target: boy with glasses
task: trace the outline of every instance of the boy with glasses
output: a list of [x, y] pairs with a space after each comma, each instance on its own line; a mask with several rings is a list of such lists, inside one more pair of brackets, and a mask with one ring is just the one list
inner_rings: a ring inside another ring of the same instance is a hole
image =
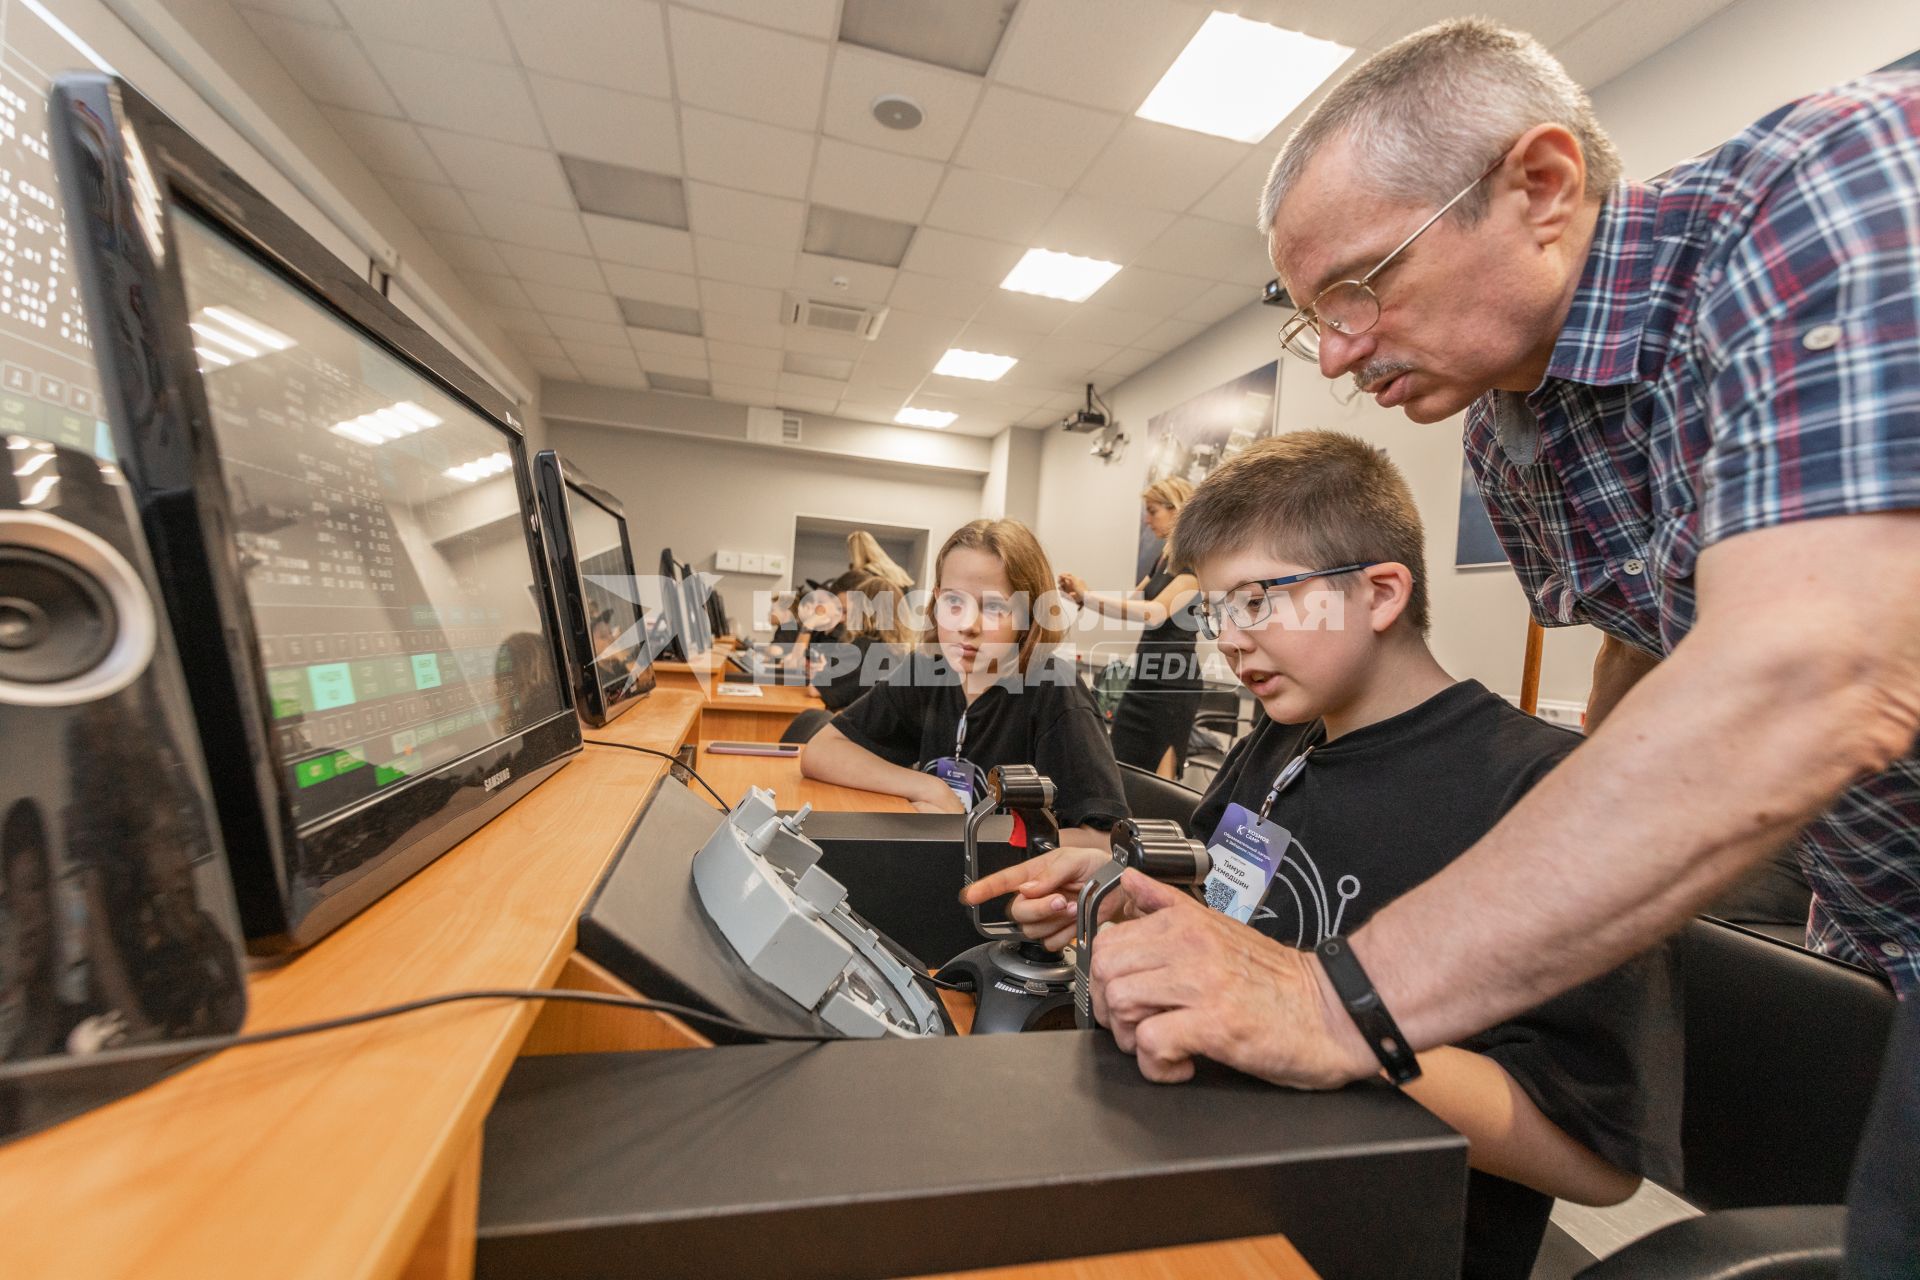
[[[1404, 479], [1386, 456], [1360, 439], [1329, 432], [1297, 432], [1255, 444], [1212, 474], [1182, 511], [1173, 553], [1199, 577], [1202, 621], [1266, 716], [1234, 749], [1191, 820], [1191, 834], [1208, 841], [1215, 866], [1201, 905], [1166, 888], [1164, 910], [1216, 910], [1243, 922], [1248, 965], [1281, 946], [1307, 950], [1357, 929], [1369, 915], [1459, 857], [1581, 740], [1522, 713], [1475, 681], [1454, 682], [1429, 652], [1422, 524]], [[1617, 1203], [1644, 1177], [1677, 1180], [1681, 1044], [1669, 954], [1658, 950], [1467, 1041], [1422, 1054], [1409, 1093], [1469, 1138], [1471, 1167], [1464, 1274], [1472, 1280], [1528, 1277], [1555, 1196], [1590, 1204]], [[1074, 894], [1097, 863], [1078, 850], [1064, 850], [981, 881], [967, 892], [970, 901], [1016, 892], [1010, 914], [1030, 935], [1060, 946], [1071, 936]], [[1126, 1000], [1126, 974], [1103, 973], [1108, 1004]]]

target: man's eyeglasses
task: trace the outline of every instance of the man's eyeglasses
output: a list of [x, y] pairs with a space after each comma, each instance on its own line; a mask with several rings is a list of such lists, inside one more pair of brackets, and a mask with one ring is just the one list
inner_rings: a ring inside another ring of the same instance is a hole
[[1222, 618], [1244, 632], [1266, 621], [1272, 610], [1272, 593], [1276, 590], [1316, 578], [1330, 577], [1371, 568], [1382, 562], [1361, 562], [1274, 578], [1252, 580], [1242, 584], [1223, 599], [1200, 599], [1196, 609], [1201, 634], [1209, 639], [1217, 639], [1221, 632]]
[[1377, 323], [1381, 312], [1380, 300], [1370, 284], [1410, 245], [1491, 175], [1505, 161], [1505, 153], [1445, 204], [1361, 278], [1336, 282], [1323, 289], [1309, 304], [1299, 309], [1279, 330], [1279, 340], [1288, 352], [1318, 365], [1322, 325], [1350, 338], [1369, 331]]

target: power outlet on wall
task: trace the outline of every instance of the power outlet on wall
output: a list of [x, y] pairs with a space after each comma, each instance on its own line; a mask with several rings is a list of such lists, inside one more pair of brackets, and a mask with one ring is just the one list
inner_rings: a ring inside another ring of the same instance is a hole
[[787, 571], [787, 560], [785, 556], [780, 554], [768, 554], [762, 557], [763, 569], [766, 574], [774, 576], [783, 576]]
[[766, 571], [764, 567], [764, 557], [758, 554], [742, 553], [739, 557], [739, 571], [746, 574], [762, 574]]
[[736, 572], [740, 570], [741, 555], [733, 551], [717, 551], [714, 558], [715, 570], [719, 572]]

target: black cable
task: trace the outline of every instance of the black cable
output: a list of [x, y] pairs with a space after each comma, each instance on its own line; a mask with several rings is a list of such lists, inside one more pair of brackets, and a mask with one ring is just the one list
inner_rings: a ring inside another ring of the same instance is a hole
[[687, 1021], [730, 1030], [747, 1037], [768, 1041], [823, 1043], [847, 1038], [839, 1035], [771, 1031], [755, 1028], [718, 1014], [670, 1002], [605, 993], [561, 989], [527, 989], [505, 988], [470, 990], [440, 994], [355, 1014], [258, 1032], [198, 1037], [104, 1050], [89, 1054], [0, 1065], [0, 1084], [41, 1075], [58, 1074], [94, 1066], [215, 1053], [233, 1048], [261, 1044], [359, 1025], [455, 1002], [492, 999], [522, 1001], [545, 1000], [591, 1004], [668, 1014]]
[[911, 971], [915, 979], [937, 989], [967, 994], [975, 994], [975, 988], [970, 984], [950, 982], [931, 974], [916, 970]]
[[603, 740], [583, 739], [586, 744], [629, 750], [662, 758], [677, 766], [699, 783], [724, 811], [731, 812], [732, 806], [690, 766], [686, 764], [676, 755], [652, 748]]

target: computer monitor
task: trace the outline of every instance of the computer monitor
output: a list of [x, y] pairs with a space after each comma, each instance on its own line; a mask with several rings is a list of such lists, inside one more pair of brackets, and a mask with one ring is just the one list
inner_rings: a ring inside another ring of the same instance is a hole
[[592, 483], [556, 451], [544, 450], [535, 455], [535, 477], [553, 578], [559, 594], [571, 675], [579, 713], [587, 723], [598, 728], [634, 705], [655, 687], [647, 641], [645, 612], [638, 599], [637, 578], [623, 505], [608, 491]]
[[698, 595], [698, 581], [686, 564], [675, 559], [670, 548], [663, 548], [658, 559], [663, 613], [667, 623], [667, 634], [660, 653], [671, 661], [689, 662], [704, 655], [711, 649], [711, 638], [706, 629], [705, 608]]
[[694, 634], [694, 646], [697, 654], [704, 654], [712, 649], [716, 633], [712, 625], [709, 601], [712, 597], [711, 586], [702, 579], [689, 562], [680, 562], [679, 569], [681, 586], [686, 602], [686, 612]]
[[109, 420], [123, 472], [161, 572], [250, 945], [265, 951], [298, 948], [330, 931], [513, 803], [580, 749], [518, 420], [505, 399], [167, 117], [122, 81], [92, 74], [60, 78], [49, 122]]
[[720, 593], [708, 583], [707, 592], [707, 615], [711, 632], [715, 639], [732, 635], [731, 621]]

